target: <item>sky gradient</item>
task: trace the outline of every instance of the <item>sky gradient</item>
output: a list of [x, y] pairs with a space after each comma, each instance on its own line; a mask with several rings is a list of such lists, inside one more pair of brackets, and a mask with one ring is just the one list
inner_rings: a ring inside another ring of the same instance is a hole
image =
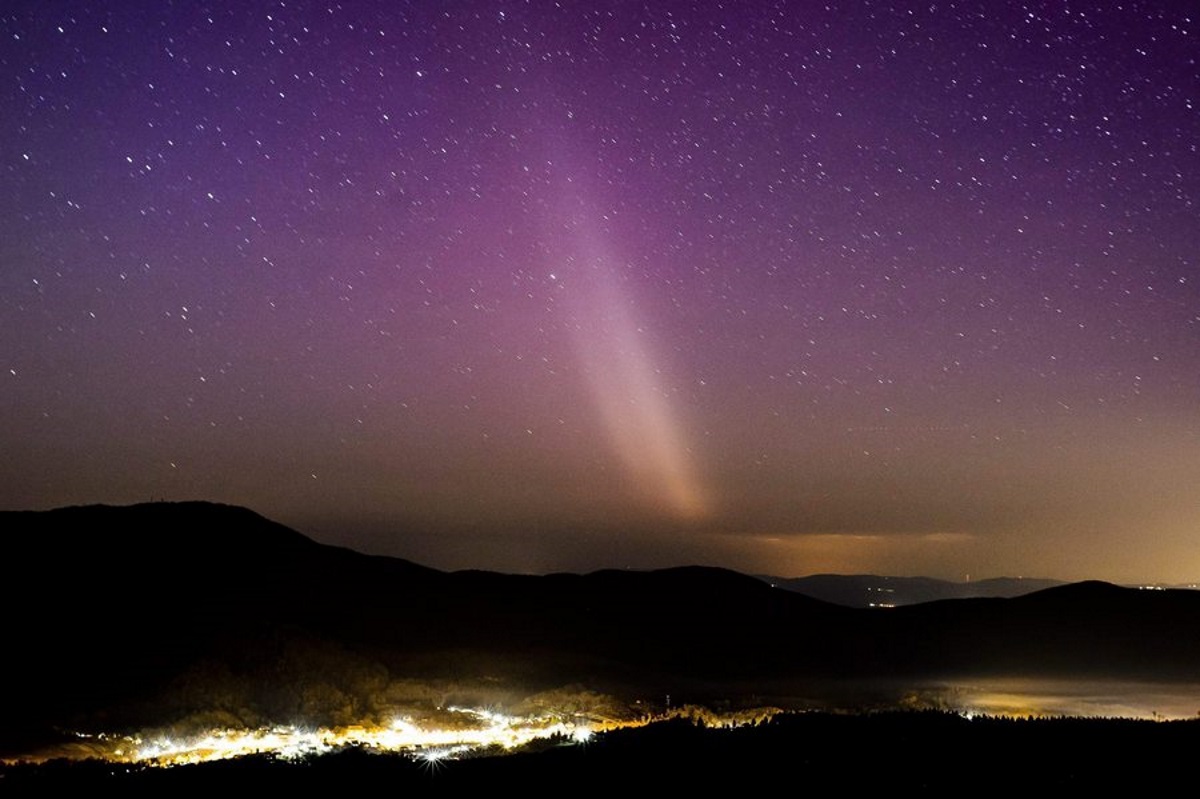
[[1200, 578], [1200, 22], [1184, 3], [447, 3], [38, 2], [5, 2], [0, 21], [0, 508], [199, 498], [245, 505], [324, 541], [448, 568], [546, 571], [704, 563], [789, 576], [823, 571], [1184, 581]]

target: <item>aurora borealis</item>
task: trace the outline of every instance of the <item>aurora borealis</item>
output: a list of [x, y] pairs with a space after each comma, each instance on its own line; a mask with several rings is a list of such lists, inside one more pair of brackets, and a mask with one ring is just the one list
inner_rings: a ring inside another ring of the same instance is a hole
[[1200, 571], [1200, 115], [1197, 18], [1181, 3], [776, 3], [17, 2], [0, 12], [0, 508], [195, 498], [245, 505], [325, 541], [447, 568], [547, 571], [703, 563], [784, 575], [827, 571], [1190, 582]]

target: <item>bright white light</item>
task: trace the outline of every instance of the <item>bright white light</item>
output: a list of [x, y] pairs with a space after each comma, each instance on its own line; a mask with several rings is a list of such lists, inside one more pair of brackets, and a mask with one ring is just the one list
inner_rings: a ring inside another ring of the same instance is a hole
[[308, 730], [290, 726], [280, 726], [255, 730], [216, 730], [197, 736], [176, 739], [165, 736], [124, 739], [124, 745], [110, 748], [108, 759], [159, 766], [204, 762], [254, 754], [269, 753], [284, 759], [293, 760], [324, 753], [346, 747], [360, 747], [382, 752], [407, 753], [425, 762], [434, 762], [457, 757], [469, 752], [490, 748], [514, 749], [536, 740], [557, 736], [576, 741], [588, 740], [592, 733], [587, 727], [548, 716], [511, 716], [489, 709], [450, 707], [449, 712], [467, 719], [464, 723], [443, 727], [422, 726], [408, 718], [396, 718], [388, 726], [378, 727], [357, 726]]
[[489, 708], [449, 707], [445, 711], [458, 718], [445, 727], [400, 716], [384, 726], [354, 726], [315, 729], [292, 726], [278, 726], [256, 729], [219, 729], [188, 737], [172, 737], [162, 732], [122, 737], [103, 734], [88, 737], [84, 749], [45, 752], [35, 760], [57, 758], [100, 758], [111, 762], [134, 763], [157, 767], [191, 764], [265, 753], [286, 760], [301, 759], [353, 746], [378, 752], [402, 753], [429, 765], [488, 749], [512, 750], [538, 740], [556, 738], [578, 743], [589, 741], [596, 732], [638, 726], [671, 717], [685, 717], [709, 727], [727, 728], [757, 722], [779, 711], [764, 709], [724, 717], [687, 705], [655, 718], [644, 717], [636, 721], [585, 722], [575, 716], [569, 721], [560, 715], [511, 716]]

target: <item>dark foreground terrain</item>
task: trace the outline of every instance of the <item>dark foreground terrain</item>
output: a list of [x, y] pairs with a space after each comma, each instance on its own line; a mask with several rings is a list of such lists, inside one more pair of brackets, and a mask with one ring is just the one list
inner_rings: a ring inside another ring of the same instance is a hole
[[[192, 734], [216, 728], [253, 730], [283, 724], [313, 727], [387, 724], [395, 717], [453, 706], [513, 708], [514, 713], [619, 722], [687, 703], [717, 708], [854, 709], [998, 707], [994, 705], [897, 703], [918, 685], [1047, 680], [1067, 693], [1086, 685], [1180, 686], [1185, 717], [1191, 717], [1190, 693], [1200, 680], [1200, 591], [1137, 591], [1097, 582], [1063, 585], [1019, 597], [946, 600], [882, 611], [834, 605], [726, 570], [699, 567], [536, 576], [436, 571], [410, 562], [326, 546], [244, 509], [203, 503], [163, 503], [122, 508], [96, 506], [35, 513], [0, 513], [0, 602], [8, 611], [0, 678], [0, 758], [19, 759], [82, 733], [113, 735], [161, 728]], [[40, 784], [105, 781], [120, 789], [163, 792], [185, 784], [337, 784], [365, 779], [440, 787], [511, 781], [559, 793], [647, 778], [664, 785], [707, 787], [711, 779], [758, 781], [774, 775], [788, 784], [846, 787], [1026, 788], [1035, 785], [1125, 785], [1147, 789], [1177, 783], [1197, 745], [1197, 722], [970, 721], [955, 715], [799, 715], [738, 731], [703, 730], [677, 723], [606, 734], [591, 745], [432, 765], [355, 750], [296, 764], [257, 758], [177, 769], [132, 771], [98, 762], [9, 768], [0, 779], [0, 793]]]
[[532, 751], [431, 764], [354, 749], [294, 763], [259, 757], [173, 768], [133, 768], [97, 762], [14, 767], [0, 773], [0, 795], [25, 795], [109, 789], [123, 795], [173, 795], [177, 792], [261, 789], [348, 792], [383, 785], [394, 795], [414, 790], [423, 795], [512, 787], [529, 792], [575, 795], [636, 788], [699, 791], [706, 795], [723, 788], [741, 795], [754, 788], [890, 792], [908, 787], [936, 793], [998, 795], [1013, 792], [1041, 794], [1057, 789], [1185, 790], [1195, 786], [1194, 755], [1200, 748], [1200, 721], [1157, 722], [1121, 720], [968, 718], [940, 712], [897, 712], [860, 715], [798, 714], [780, 716], [759, 726], [725, 730], [702, 728], [681, 720], [600, 735], [587, 744], [543, 745]]

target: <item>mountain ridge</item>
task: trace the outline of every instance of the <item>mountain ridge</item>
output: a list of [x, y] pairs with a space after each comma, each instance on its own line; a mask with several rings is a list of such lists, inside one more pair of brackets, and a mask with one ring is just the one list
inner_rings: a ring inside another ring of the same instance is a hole
[[[379, 705], [411, 682], [502, 685], [532, 691], [572, 684], [621, 695], [818, 695], [830, 682], [915, 680], [956, 675], [1039, 675], [1200, 681], [1200, 592], [1140, 591], [1093, 582], [1059, 587], [1014, 598], [951, 599], [882, 611], [833, 605], [727, 569], [697, 566], [645, 571], [606, 569], [587, 574], [513, 575], [480, 571], [443, 572], [406, 561], [321, 544], [246, 509], [198, 502], [140, 506], [82, 506], [54, 511], [0, 513], [1, 599], [15, 611], [7, 633], [16, 653], [3, 664], [5, 684], [22, 687], [0, 698], [0, 743], [26, 726], [65, 726], [83, 719], [136, 720], [162, 712], [201, 713], [215, 695], [224, 711], [245, 719], [305, 718], [321, 713], [338, 720]], [[220, 526], [214, 546], [196, 546], [206, 530]], [[108, 540], [94, 534], [102, 526], [124, 531]]]

